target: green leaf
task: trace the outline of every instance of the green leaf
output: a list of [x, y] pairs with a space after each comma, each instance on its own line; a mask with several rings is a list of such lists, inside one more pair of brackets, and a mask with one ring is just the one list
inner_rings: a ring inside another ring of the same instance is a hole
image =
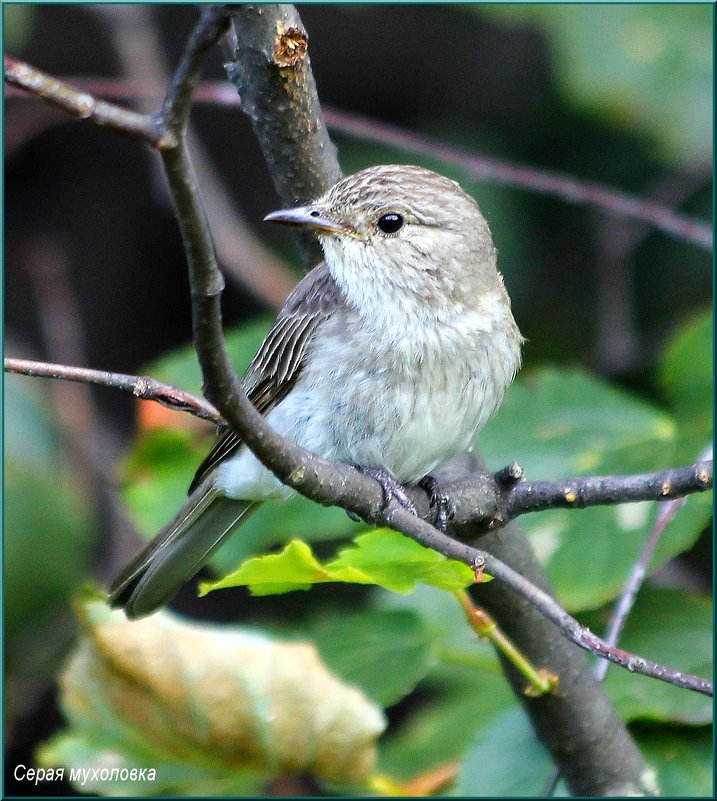
[[475, 583], [475, 575], [472, 569], [463, 563], [449, 559], [433, 550], [422, 546], [399, 532], [386, 529], [377, 529], [357, 537], [353, 544], [343, 549], [330, 565], [332, 569], [356, 568], [370, 576], [376, 584], [399, 593], [410, 593], [419, 582], [450, 591], [462, 589]]
[[695, 460], [699, 454], [712, 439], [713, 385], [713, 312], [709, 310], [694, 317], [677, 331], [666, 346], [659, 370], [659, 377], [675, 415], [679, 429], [679, 460], [688, 463]]
[[[522, 464], [529, 479], [559, 479], [581, 474], [616, 474], [662, 470], [672, 466], [679, 427], [669, 415], [611, 385], [576, 370], [541, 369], [521, 378], [509, 391], [500, 410], [478, 439], [486, 461], [492, 470], [514, 459]], [[554, 510], [524, 516], [520, 519], [564, 606], [573, 611], [601, 606], [620, 592], [655, 520], [658, 505], [648, 502], [574, 510]], [[654, 569], [693, 545], [710, 518], [710, 493], [690, 497], [677, 514], [660, 544], [650, 567]]]
[[433, 638], [418, 614], [408, 611], [389, 611], [374, 610], [351, 614], [342, 614], [330, 620], [324, 620], [302, 630], [317, 647], [322, 658], [331, 671], [348, 683], [361, 687], [367, 695], [385, 707], [394, 704], [413, 690], [418, 682], [425, 677], [433, 662], [431, 654]]
[[[598, 607], [616, 597], [621, 591], [656, 519], [658, 504], [648, 502], [569, 511], [554, 510], [521, 518], [521, 523], [529, 533], [532, 544], [540, 560], [545, 566], [560, 600], [567, 608], [576, 611]], [[676, 555], [689, 549], [709, 522], [711, 514], [711, 492], [690, 497], [679, 510], [659, 544], [650, 565], [651, 571], [663, 565]]]
[[487, 641], [477, 637], [467, 624], [464, 613], [453, 595], [428, 585], [420, 585], [408, 596], [382, 591], [375, 592], [376, 602], [381, 609], [409, 612], [420, 616], [423, 628], [432, 642], [432, 662], [426, 677], [418, 686], [416, 701], [398, 727], [387, 737], [383, 738], [380, 749], [381, 771], [406, 779], [464, 756], [466, 745], [500, 713], [516, 702], [506, 682], [494, 650]]
[[63, 452], [53, 419], [43, 407], [39, 383], [23, 377], [7, 376], [5, 383], [5, 461], [3, 511], [4, 537], [4, 628], [10, 693], [6, 701], [22, 703], [21, 683], [32, 677], [44, 681], [39, 675], [55, 671], [59, 651], [70, 636], [67, 626], [57, 626], [58, 616], [69, 615], [71, 596], [76, 587], [87, 577], [93, 540], [87, 496], [76, 483]]
[[709, 798], [714, 796], [713, 736], [711, 727], [690, 728], [686, 727], [651, 726], [632, 727], [632, 732], [642, 753], [656, 771], [661, 796], [677, 798], [700, 797]]
[[321, 565], [307, 544], [298, 540], [292, 540], [280, 553], [248, 559], [235, 571], [215, 582], [204, 582], [200, 584], [200, 595], [204, 595], [211, 591], [238, 586], [248, 586], [253, 595], [279, 594], [298, 590], [308, 590], [315, 584], [328, 582], [373, 583], [369, 577], [359, 571], [349, 568], [334, 570]]
[[669, 458], [676, 428], [670, 416], [639, 399], [577, 369], [542, 368], [523, 374], [508, 391], [499, 411], [480, 434], [478, 441], [485, 460], [494, 470], [516, 459], [525, 469], [527, 477], [543, 480], [557, 479], [580, 473], [589, 474], [625, 460], [612, 456], [628, 450], [640, 455], [639, 462], [649, 466], [667, 453]]
[[193, 475], [210, 445], [209, 440], [198, 442], [195, 434], [185, 429], [154, 428], [141, 432], [133, 450], [125, 462], [123, 496], [133, 521], [138, 528], [149, 535], [154, 533], [172, 517], [186, 500], [188, 487]]
[[[381, 739], [379, 754], [379, 763], [381, 771], [406, 779], [464, 757], [467, 743], [486, 728], [496, 716], [516, 702], [497, 664], [494, 670], [481, 669], [469, 664], [445, 664], [440, 661], [420, 685], [416, 704], [390, 734]], [[485, 646], [475, 643], [475, 648], [479, 650]]]
[[246, 586], [256, 595], [275, 594], [309, 588], [315, 583], [338, 582], [379, 585], [396, 592], [409, 593], [420, 582], [451, 590], [461, 589], [475, 582], [475, 575], [468, 566], [445, 557], [418, 544], [397, 532], [380, 529], [358, 536], [352, 545], [341, 550], [337, 558], [325, 564], [319, 562], [306, 543], [294, 539], [278, 554], [250, 559], [232, 573], [217, 582], [200, 584], [200, 594], [227, 587]]
[[543, 795], [555, 769], [547, 750], [537, 740], [529, 720], [522, 709], [515, 707], [497, 716], [476, 738], [468, 751], [454, 791], [458, 796], [471, 797], [479, 796], [500, 797], [537, 797]]
[[[624, 632], [620, 639], [620, 647], [674, 669], [706, 677], [712, 676], [713, 630], [713, 611], [710, 599], [683, 591], [648, 586], [643, 588], [630, 615]], [[646, 720], [685, 724], [704, 724], [712, 721], [712, 699], [650, 678], [611, 667], [606, 677], [606, 686], [619, 713], [627, 720]], [[606, 609], [587, 617], [587, 625], [597, 631], [604, 630], [610, 610]]]

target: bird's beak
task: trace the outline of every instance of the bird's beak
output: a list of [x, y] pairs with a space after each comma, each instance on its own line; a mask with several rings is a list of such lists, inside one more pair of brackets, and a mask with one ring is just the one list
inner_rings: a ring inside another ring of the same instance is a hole
[[358, 234], [350, 225], [332, 218], [327, 212], [311, 206], [305, 206], [272, 212], [264, 217], [264, 221], [280, 223], [287, 225], [304, 227], [319, 233], [334, 234], [341, 234], [357, 238]]

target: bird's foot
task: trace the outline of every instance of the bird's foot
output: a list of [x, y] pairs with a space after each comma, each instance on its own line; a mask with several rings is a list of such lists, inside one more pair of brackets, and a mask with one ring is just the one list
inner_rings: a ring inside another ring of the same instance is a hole
[[449, 522], [455, 517], [455, 505], [452, 499], [445, 493], [441, 489], [438, 481], [432, 475], [425, 475], [417, 484], [427, 493], [430, 503], [430, 507], [436, 509], [435, 525], [441, 532], [445, 533]]
[[402, 485], [395, 480], [387, 471], [381, 468], [377, 468], [362, 466], [356, 466], [356, 469], [363, 474], [378, 481], [382, 488], [383, 494], [384, 510], [389, 506], [392, 497], [404, 508], [408, 511], [417, 516], [418, 514], [416, 507], [412, 500], [407, 495]]

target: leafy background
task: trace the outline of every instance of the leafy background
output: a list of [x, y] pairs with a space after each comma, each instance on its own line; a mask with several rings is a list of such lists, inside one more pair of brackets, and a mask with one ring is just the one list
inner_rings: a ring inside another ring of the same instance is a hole
[[[667, 200], [688, 215], [711, 219], [712, 83], [712, 9], [706, 5], [554, 5], [301, 7], [311, 38], [312, 62], [323, 102], [378, 117], [474, 150]], [[533, 478], [659, 469], [692, 461], [712, 438], [712, 333], [710, 256], [699, 249], [589, 209], [466, 178], [457, 167], [336, 136], [345, 172], [383, 161], [416, 161], [452, 175], [476, 195], [491, 224], [518, 321], [527, 339], [524, 370], [479, 441], [487, 463], [495, 469], [515, 458]], [[188, 295], [178, 235], [149, 157], [134, 142], [48, 112], [36, 102], [8, 99], [6, 134], [6, 352], [46, 359], [60, 347], [64, 361], [132, 373], [147, 373], [197, 392], [200, 382], [189, 347]], [[105, 581], [137, 546], [122, 513], [147, 537], [175, 510], [212, 436], [208, 428], [176, 415], [157, 415], [118, 393], [93, 391], [95, 448], [110, 494], [96, 495], [68, 443], [68, 426], [79, 414], [41, 380], [11, 377], [5, 381], [5, 596], [7, 792], [35, 794], [34, 785], [12, 782], [14, 764], [30, 764], [38, 744], [65, 730], [55, 680], [78, 632], [71, 610], [72, 594], [90, 575]], [[542, 792], [552, 769], [509, 694], [489, 645], [474, 640], [452, 595], [425, 585], [404, 596], [382, 589], [330, 584], [282, 596], [255, 598], [238, 588], [196, 599], [193, 585], [178, 597], [175, 608], [198, 617], [257, 626], [280, 637], [312, 639], [331, 670], [387, 710], [390, 726], [379, 742], [379, 769], [404, 780], [455, 759], [462, 761], [456, 791], [474, 795], [530, 795]], [[690, 497], [669, 528], [651, 566], [655, 576], [638, 601], [622, 643], [642, 655], [708, 676], [712, 650], [708, 536], [711, 497]], [[522, 521], [565, 606], [599, 632], [657, 514], [654, 503], [527, 516]], [[606, 684], [668, 794], [711, 794], [711, 705], [704, 699], [612, 668]], [[114, 25], [91, 7], [6, 6], [6, 51], [58, 75], [118, 75]], [[289, 234], [261, 229], [259, 219], [276, 204], [248, 124], [237, 111], [197, 105], [192, 118], [239, 207], [270, 247], [297, 264]], [[219, 573], [295, 538], [305, 539], [324, 562], [362, 528], [341, 512], [299, 500], [259, 510], [215, 559]], [[236, 365], [247, 365], [271, 318], [265, 302], [230, 280], [224, 309]], [[172, 64], [195, 17], [192, 8], [153, 8], [143, 23], [155, 25]], [[63, 340], [49, 325], [37, 286], [52, 294], [72, 293], [82, 341]], [[188, 760], [173, 766], [180, 791], [196, 787], [198, 766]], [[99, 747], [80, 731], [69, 731], [78, 761]], [[265, 788], [263, 778], [231, 776], [225, 788]], [[223, 77], [218, 56], [207, 63], [208, 77]], [[110, 499], [121, 493], [120, 516]]]

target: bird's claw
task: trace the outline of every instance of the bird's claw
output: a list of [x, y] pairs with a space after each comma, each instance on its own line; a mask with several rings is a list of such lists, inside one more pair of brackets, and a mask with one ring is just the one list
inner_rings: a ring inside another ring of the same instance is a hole
[[409, 498], [401, 484], [396, 481], [385, 469], [362, 466], [356, 466], [361, 473], [378, 481], [382, 488], [383, 496], [384, 510], [388, 507], [392, 498], [393, 498], [405, 509], [418, 517], [418, 511], [413, 501]]
[[452, 499], [445, 493], [441, 489], [438, 481], [432, 475], [427, 475], [417, 483], [427, 494], [429, 498], [431, 508], [435, 508], [436, 513], [435, 526], [445, 534], [449, 521], [455, 517], [455, 505]]

